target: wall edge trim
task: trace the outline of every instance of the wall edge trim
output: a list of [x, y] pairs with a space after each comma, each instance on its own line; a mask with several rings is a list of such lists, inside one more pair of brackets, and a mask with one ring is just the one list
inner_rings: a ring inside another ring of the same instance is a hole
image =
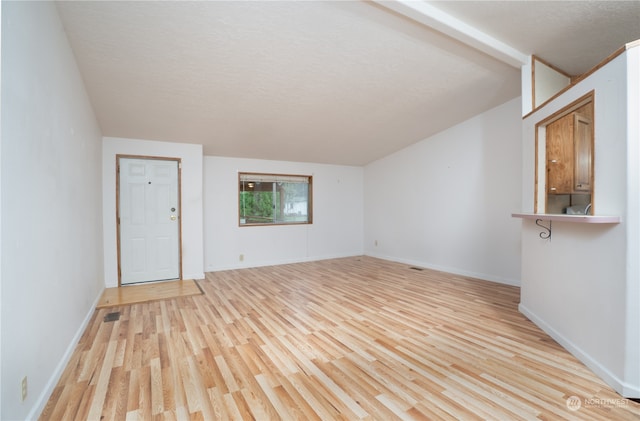
[[75, 334], [72, 338], [62, 358], [54, 370], [42, 391], [34, 403], [25, 420], [37, 420], [40, 416], [66, 368], [69, 363], [78, 343], [84, 333], [96, 310], [97, 305], [105, 289], [104, 286], [100, 291], [91, 305], [86, 315]]
[[578, 346], [566, 338], [542, 319], [529, 309], [521, 302], [518, 307], [519, 311], [579, 360], [619, 394], [625, 398], [635, 398], [640, 397], [640, 385], [632, 385], [623, 381], [590, 355], [584, 351]]

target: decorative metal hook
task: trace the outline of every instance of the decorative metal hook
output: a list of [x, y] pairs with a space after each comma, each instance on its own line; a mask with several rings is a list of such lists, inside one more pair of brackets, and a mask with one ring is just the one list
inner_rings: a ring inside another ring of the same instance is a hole
[[540, 227], [544, 229], [545, 231], [540, 232], [539, 237], [543, 239], [548, 239], [549, 241], [551, 240], [552, 228], [552, 222], [550, 219], [548, 228], [540, 223], [544, 220], [540, 219], [536, 219], [535, 224]]

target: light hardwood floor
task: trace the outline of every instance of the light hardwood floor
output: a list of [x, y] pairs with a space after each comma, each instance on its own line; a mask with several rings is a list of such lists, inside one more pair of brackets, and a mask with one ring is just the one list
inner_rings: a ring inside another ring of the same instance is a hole
[[[209, 273], [200, 285], [206, 294], [97, 310], [40, 419], [45, 420], [87, 419], [92, 420], [175, 420], [254, 419], [258, 420], [409, 419], [480, 419], [503, 420], [526, 419], [639, 420], [640, 404], [621, 398], [583, 365], [517, 311], [520, 289], [428, 270], [416, 270], [402, 264], [362, 256], [307, 263]], [[582, 406], [574, 412], [567, 407], [567, 400], [573, 396], [580, 398]], [[104, 321], [105, 315], [118, 311], [122, 314], [118, 321]]]
[[123, 286], [122, 287], [106, 288], [97, 304], [97, 309], [112, 307], [127, 304], [132, 304], [171, 298], [201, 294], [202, 292], [194, 280], [177, 280], [173, 281], [154, 282]]

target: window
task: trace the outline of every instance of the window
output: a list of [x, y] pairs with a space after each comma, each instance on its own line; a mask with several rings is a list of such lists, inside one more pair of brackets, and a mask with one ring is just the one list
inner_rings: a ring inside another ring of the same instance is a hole
[[262, 225], [297, 224], [312, 224], [312, 176], [249, 173], [239, 173], [239, 226]]

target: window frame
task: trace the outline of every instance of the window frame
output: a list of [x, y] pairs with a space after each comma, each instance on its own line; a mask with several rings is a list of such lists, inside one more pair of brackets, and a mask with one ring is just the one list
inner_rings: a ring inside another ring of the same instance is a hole
[[[313, 224], [313, 175], [273, 173], [257, 172], [250, 172], [238, 171], [238, 197], [237, 201], [238, 209], [238, 227], [265, 226], [279, 226], [302, 225], [309, 225]], [[298, 178], [299, 179], [305, 178], [308, 181], [304, 184], [308, 184], [307, 197], [307, 221], [288, 221], [266, 222], [259, 222], [243, 223], [242, 207], [240, 203], [242, 197], [243, 187], [243, 180], [252, 177], [259, 179], [273, 179], [273, 181], [266, 181], [272, 183], [277, 182], [278, 179], [285, 181]]]
[[535, 159], [534, 163], [535, 167], [534, 186], [534, 213], [557, 215], [562, 215], [562, 213], [554, 212], [549, 212], [549, 195], [547, 188], [549, 173], [547, 158], [547, 136], [546, 132], [547, 126], [568, 115], [573, 113], [590, 104], [591, 106], [589, 117], [592, 125], [591, 130], [590, 148], [591, 152], [590, 173], [590, 188], [589, 193], [575, 193], [575, 192], [564, 194], [569, 196], [580, 195], [590, 195], [590, 203], [588, 216], [596, 215], [595, 198], [596, 198], [595, 179], [595, 155], [596, 151], [595, 146], [595, 113], [596, 99], [595, 90], [591, 90], [562, 108], [539, 121], [535, 125]]

